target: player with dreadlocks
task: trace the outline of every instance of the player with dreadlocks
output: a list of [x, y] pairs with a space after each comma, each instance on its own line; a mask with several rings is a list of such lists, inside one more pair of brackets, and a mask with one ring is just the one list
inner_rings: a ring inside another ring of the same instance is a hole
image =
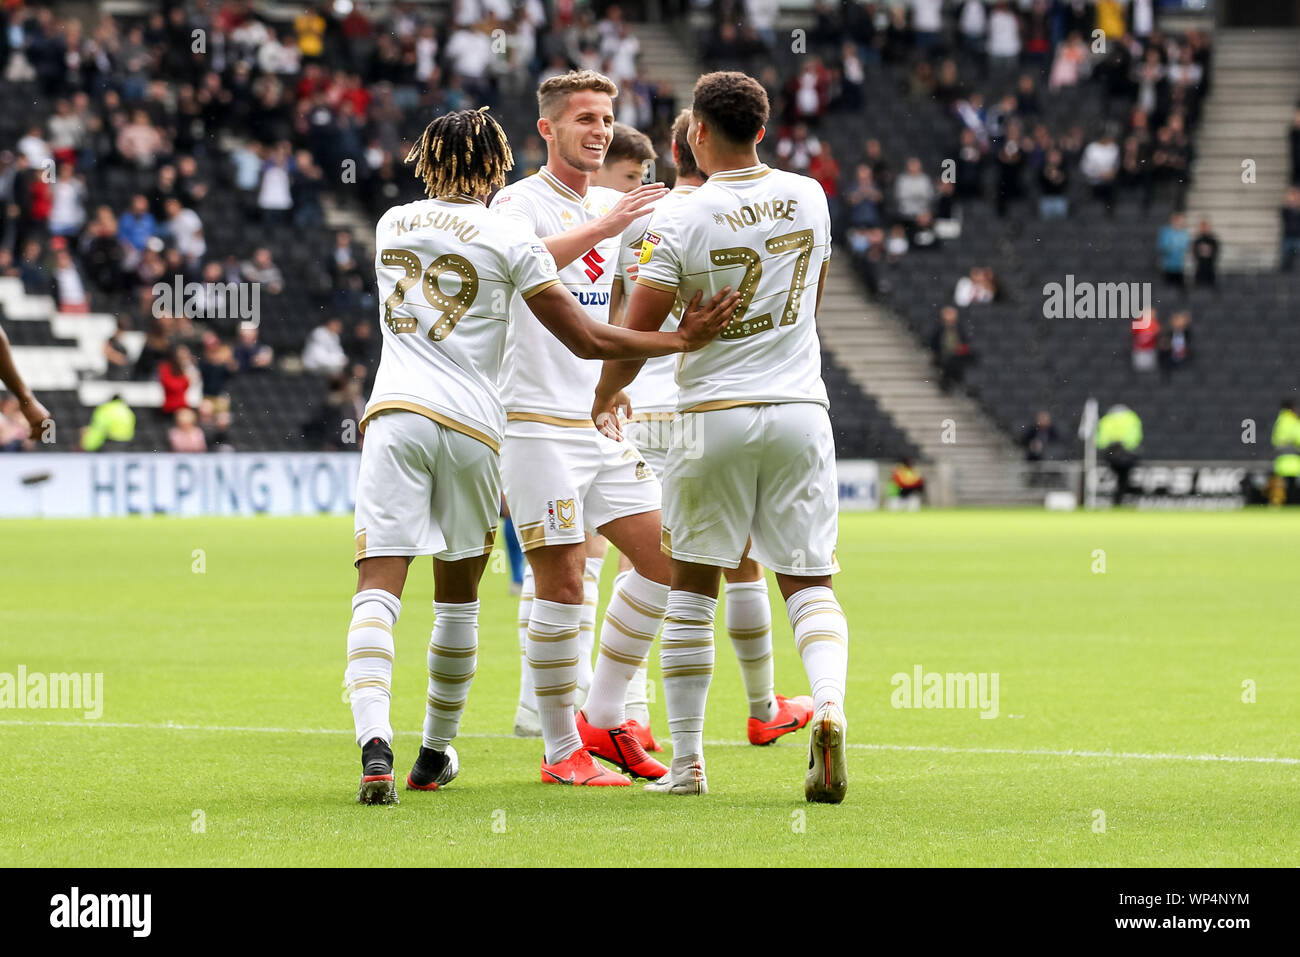
[[437, 790], [459, 773], [454, 739], [476, 666], [478, 610], [477, 588], [494, 540], [500, 497], [498, 458], [506, 418], [496, 385], [516, 290], [535, 319], [571, 351], [584, 358], [635, 359], [700, 349], [722, 331], [739, 297], [720, 294], [705, 304], [697, 296], [676, 333], [639, 333], [592, 321], [558, 280], [556, 263], [544, 244], [486, 208], [485, 197], [503, 185], [514, 160], [501, 126], [483, 110], [451, 112], [432, 120], [407, 158], [430, 198], [389, 209], [377, 222], [375, 267], [383, 322], [381, 362], [361, 426], [366, 433], [356, 491], [355, 554], [358, 582], [347, 639], [346, 681], [364, 768], [357, 801], [369, 804], [397, 803], [389, 716], [395, 626], [409, 564], [417, 556], [433, 556], [435, 621], [428, 650], [429, 678], [422, 747], [406, 782], [409, 790]]

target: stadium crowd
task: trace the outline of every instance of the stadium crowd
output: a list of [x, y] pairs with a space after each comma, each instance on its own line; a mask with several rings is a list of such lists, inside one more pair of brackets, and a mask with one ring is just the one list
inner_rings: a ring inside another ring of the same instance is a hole
[[[422, 197], [419, 185], [403, 163], [413, 135], [438, 111], [498, 103], [503, 96], [529, 95], [538, 80], [573, 67], [599, 68], [619, 83], [618, 119], [665, 140], [677, 105], [671, 91], [642, 75], [637, 39], [616, 4], [597, 14], [585, 4], [457, 0], [450, 23], [424, 5], [399, 3], [378, 16], [359, 3], [343, 16], [323, 2], [288, 20], [273, 20], [249, 0], [197, 1], [138, 18], [104, 14], [91, 27], [36, 4], [13, 3], [0, 12], [0, 77], [34, 89], [34, 101], [13, 149], [0, 151], [0, 275], [19, 278], [28, 294], [53, 296], [60, 313], [115, 313], [119, 330], [103, 344], [109, 379], [159, 381], [174, 448], [232, 446], [228, 382], [276, 367], [321, 377], [328, 396], [303, 431], [311, 443], [337, 448], [378, 359], [373, 276], [363, 263], [371, 253], [354, 235], [391, 205]], [[279, 322], [301, 322], [304, 275], [280, 264], [298, 236], [323, 232], [330, 205], [346, 210], [325, 263], [329, 281], [318, 299], [324, 320], [297, 335], [281, 335]], [[516, 178], [533, 173], [546, 159], [540, 137], [516, 134]], [[176, 280], [204, 283], [202, 296], [182, 308], [158, 295]], [[122, 335], [144, 332], [144, 347], [133, 358]], [[148, 187], [121, 195], [124, 174]], [[256, 317], [239, 313], [252, 291]], [[276, 346], [260, 341], [260, 331], [273, 333]]]

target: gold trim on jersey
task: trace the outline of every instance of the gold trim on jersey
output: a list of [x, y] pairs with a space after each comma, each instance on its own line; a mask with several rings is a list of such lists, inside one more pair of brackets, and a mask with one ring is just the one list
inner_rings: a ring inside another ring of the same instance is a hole
[[681, 414], [724, 410], [739, 407], [771, 405], [775, 403], [765, 401], [743, 400], [715, 400], [698, 404], [687, 409], [679, 410]]
[[354, 534], [355, 549], [354, 550], [354, 564], [365, 558], [366, 554], [367, 529], [364, 528]]
[[682, 185], [674, 188], [671, 192], [672, 193], [688, 194], [698, 189], [698, 186], [690, 185]]
[[445, 196], [435, 197], [436, 201], [452, 204], [464, 205], [473, 204], [485, 206], [482, 200], [478, 198], [464, 195], [457, 195], [455, 196]]
[[507, 412], [507, 421], [534, 422], [568, 428], [595, 428], [594, 422], [589, 419], [573, 419], [554, 416], [546, 414], [517, 411]]
[[463, 423], [425, 407], [402, 400], [386, 400], [378, 403], [367, 411], [358, 427], [364, 433], [366, 424], [373, 418], [382, 413], [393, 411], [408, 411], [425, 417], [456, 432], [460, 433], [483, 443], [496, 453], [500, 451], [499, 443], [489, 435]]
[[552, 173], [547, 168], [543, 167], [537, 175], [563, 197], [581, 203], [584, 198], [561, 181]]
[[516, 525], [523, 550], [526, 551], [536, 547], [545, 545], [545, 524], [543, 520], [531, 523]]
[[671, 422], [674, 418], [676, 413], [670, 412], [645, 412], [641, 413], [635, 413], [627, 420], [631, 422]]
[[645, 277], [638, 275], [635, 283], [641, 284], [660, 291], [678, 293], [678, 286], [667, 284]]
[[750, 181], [762, 178], [773, 171], [765, 163], [757, 166], [736, 170], [730, 170], [712, 174], [709, 179], [713, 181], [735, 182]]
[[558, 278], [545, 281], [520, 293], [523, 299], [527, 300], [554, 285], [561, 284], [561, 282]]

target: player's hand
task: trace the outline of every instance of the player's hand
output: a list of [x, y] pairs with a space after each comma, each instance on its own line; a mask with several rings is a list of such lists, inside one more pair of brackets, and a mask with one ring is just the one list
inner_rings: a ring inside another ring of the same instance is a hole
[[633, 222], [651, 212], [655, 204], [669, 192], [663, 183], [652, 183], [639, 186], [623, 195], [610, 211], [601, 220], [605, 224], [607, 237], [620, 234]]
[[53, 426], [53, 421], [48, 410], [32, 395], [24, 400], [20, 401], [20, 410], [30, 427], [30, 439], [35, 442], [43, 440], [47, 424]]
[[623, 441], [620, 413], [623, 417], [630, 418], [632, 411], [631, 400], [623, 390], [607, 398], [597, 393], [592, 412], [592, 419], [600, 432], [615, 441]]
[[732, 292], [730, 285], [721, 289], [711, 300], [702, 304], [703, 289], [698, 290], [683, 311], [678, 331], [684, 342], [682, 351], [687, 352], [698, 350], [712, 341], [720, 334], [730, 321], [740, 300], [739, 292]]

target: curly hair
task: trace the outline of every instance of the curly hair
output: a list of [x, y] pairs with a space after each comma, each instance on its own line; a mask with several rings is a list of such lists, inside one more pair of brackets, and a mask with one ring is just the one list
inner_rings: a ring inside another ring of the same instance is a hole
[[481, 196], [505, 185], [507, 173], [514, 167], [514, 158], [505, 133], [497, 121], [483, 109], [453, 111], [436, 118], [428, 125], [405, 159], [406, 164], [415, 163], [414, 175], [424, 181], [427, 195], [431, 197], [464, 195]]
[[734, 145], [745, 145], [752, 143], [769, 119], [770, 109], [766, 91], [758, 81], [743, 73], [731, 71], [718, 71], [701, 76], [694, 87], [692, 111], [707, 122], [709, 127]]

